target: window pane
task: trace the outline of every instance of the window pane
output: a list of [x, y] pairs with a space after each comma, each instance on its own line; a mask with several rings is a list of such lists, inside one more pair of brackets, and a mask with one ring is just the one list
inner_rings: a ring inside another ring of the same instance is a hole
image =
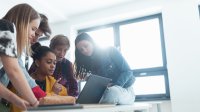
[[105, 29], [92, 30], [94, 31], [87, 32], [94, 40], [97, 45], [103, 48], [110, 46], [114, 46], [114, 34], [113, 36], [114, 32], [113, 34], [113, 28], [103, 28]]
[[166, 93], [165, 82], [164, 77], [163, 75], [159, 76], [161, 75], [157, 76], [150, 76], [140, 77], [136, 77], [136, 80], [134, 84], [134, 88], [133, 86], [136, 95], [145, 95], [149, 94], [147, 95], [152, 94], [164, 94]]
[[139, 22], [123, 25], [120, 26], [120, 39], [121, 51], [124, 56], [132, 69], [139, 69], [155, 67], [159, 67], [163, 66], [161, 46], [160, 33], [159, 25], [159, 21], [156, 17], [156, 19], [147, 20], [145, 21]]

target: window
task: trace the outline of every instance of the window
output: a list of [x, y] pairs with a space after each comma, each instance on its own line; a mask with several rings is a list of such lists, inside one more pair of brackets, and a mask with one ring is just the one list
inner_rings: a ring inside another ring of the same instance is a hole
[[136, 81], [133, 87], [135, 91], [136, 97], [136, 101], [165, 100], [170, 99], [169, 88], [168, 76], [166, 58], [164, 39], [162, 20], [162, 14], [157, 14], [144, 17], [113, 23], [102, 26], [98, 26], [90, 28], [84, 29], [79, 30], [78, 32], [85, 32], [89, 33], [96, 43], [103, 43], [102, 40], [108, 42], [103, 46], [100, 47], [114, 46], [120, 50], [122, 54], [129, 64], [133, 72], [136, 77]]
[[[113, 28], [111, 27], [107, 28], [104, 28], [93, 31], [86, 32], [92, 37], [93, 37], [94, 40], [97, 45], [103, 48], [106, 47], [110, 46], [114, 46], [114, 38], [112, 38], [113, 36]], [[105, 44], [102, 44], [103, 43]]]
[[[131, 23], [120, 25], [120, 46], [122, 54], [124, 54], [125, 57], [127, 61], [132, 69], [141, 69], [155, 67], [159, 66], [163, 66], [162, 58], [162, 54], [161, 50], [159, 24], [159, 20], [157, 19], [149, 19], [151, 20], [147, 20], [139, 22]], [[131, 54], [130, 51], [133, 51]]]
[[134, 88], [135, 90], [135, 94], [137, 95], [141, 95], [156, 94], [165, 94], [166, 92], [166, 90], [164, 80], [164, 76], [162, 75], [158, 76], [153, 76], [141, 77], [137, 77], [136, 80], [134, 87], [136, 88]]
[[43, 36], [44, 37], [41, 37], [37, 40], [42, 44], [40, 45], [49, 46], [50, 42], [49, 37]]

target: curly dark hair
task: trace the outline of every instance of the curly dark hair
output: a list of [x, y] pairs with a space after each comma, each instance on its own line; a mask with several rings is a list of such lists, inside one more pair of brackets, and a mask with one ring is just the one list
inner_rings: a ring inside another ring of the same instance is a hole
[[31, 48], [33, 52], [32, 57], [34, 61], [36, 60], [40, 60], [42, 57], [47, 56], [45, 55], [49, 52], [51, 52], [55, 54], [53, 51], [53, 50], [46, 46], [42, 46], [39, 42], [37, 42], [31, 46]]

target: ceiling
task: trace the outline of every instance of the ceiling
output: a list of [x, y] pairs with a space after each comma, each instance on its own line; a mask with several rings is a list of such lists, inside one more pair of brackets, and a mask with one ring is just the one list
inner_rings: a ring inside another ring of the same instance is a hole
[[49, 19], [50, 23], [53, 23], [61, 21], [66, 20], [72, 16], [80, 14], [83, 14], [91, 11], [100, 10], [103, 8], [113, 7], [118, 5], [134, 1], [135, 0], [0, 0], [0, 18], [2, 18], [10, 8], [17, 4], [22, 3], [27, 3], [29, 4], [39, 12], [45, 14]]

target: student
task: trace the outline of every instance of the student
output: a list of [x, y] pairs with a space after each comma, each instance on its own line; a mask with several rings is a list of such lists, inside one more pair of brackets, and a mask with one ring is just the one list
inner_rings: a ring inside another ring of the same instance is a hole
[[35, 80], [38, 85], [46, 92], [47, 96], [44, 97], [40, 99], [40, 104], [44, 105], [53, 104], [75, 104], [75, 97], [71, 96], [68, 96], [68, 92], [66, 88], [62, 85], [58, 83], [61, 79], [56, 80], [53, 76], [56, 64], [56, 56], [53, 50], [46, 46], [41, 46], [38, 42], [33, 45], [32, 46], [33, 53], [32, 57], [36, 66], [36, 70], [31, 75]]
[[135, 80], [135, 78], [129, 66], [118, 50], [112, 47], [105, 49], [101, 49], [96, 46], [92, 38], [86, 33], [81, 33], [76, 37], [75, 42], [75, 58], [76, 72], [76, 76], [79, 77], [80, 73], [85, 72], [89, 72], [93, 74], [99, 75], [104, 77], [111, 78], [112, 80], [111, 84], [109, 86], [106, 90], [100, 101], [100, 103], [121, 104], [131, 104], [133, 103], [135, 98], [132, 86]]
[[[36, 30], [35, 35], [34, 37], [30, 39], [31, 45], [32, 45], [37, 42], [38, 42], [38, 40], [41, 36], [45, 35], [48, 39], [49, 38], [52, 32], [51, 31], [49, 24], [48, 19], [45, 15], [40, 13], [41, 20], [40, 23], [39, 28]], [[30, 57], [29, 59], [29, 56], [25, 56], [24, 62], [25, 60], [25, 67], [27, 71], [29, 68], [29, 62], [31, 61], [32, 63], [33, 59], [32, 61]]]
[[[66, 53], [70, 47], [70, 43], [68, 37], [67, 37], [63, 35], [55, 35], [51, 40], [50, 44], [50, 48], [55, 52], [57, 60], [55, 72], [54, 70], [54, 77], [57, 81], [60, 77], [61, 79], [61, 81], [59, 83], [66, 87], [68, 92], [68, 95], [73, 96], [77, 96], [78, 94], [78, 85], [76, 79], [75, 80], [73, 70], [72, 63], [70, 61], [65, 58]], [[30, 74], [34, 72], [35, 70], [35, 66], [33, 63], [29, 70], [29, 72]]]
[[[28, 64], [29, 60], [30, 59], [32, 58], [29, 58], [30, 57], [26, 55], [25, 64], [26, 62], [25, 67], [23, 61], [22, 62], [22, 57], [18, 58], [18, 59], [20, 66], [22, 69], [27, 79], [27, 80], [31, 80], [29, 82], [30, 87], [31, 85], [32, 91], [33, 91], [35, 95], [38, 100], [41, 98], [45, 97], [46, 95], [47, 94], [43, 91], [41, 89], [35, 82], [34, 80], [33, 82], [32, 76], [31, 78], [28, 72], [27, 73], [28, 68]], [[39, 38], [43, 35], [47, 36], [45, 37], [50, 37], [51, 33], [51, 30], [49, 24], [48, 19], [45, 15], [40, 13], [39, 16], [40, 14], [41, 21], [40, 19], [40, 24], [33, 37], [29, 39], [31, 45], [32, 45], [37, 42]]]
[[[23, 25], [20, 23], [25, 23], [24, 26], [28, 24], [25, 20], [27, 20], [31, 21], [31, 19], [33, 19], [37, 17], [40, 18], [40, 16], [38, 14], [32, 7], [27, 4], [21, 4], [17, 5], [8, 12], [4, 18], [14, 23], [16, 27], [17, 32], [20, 32], [16, 34], [19, 34], [17, 38], [17, 45], [20, 44], [21, 44], [19, 40], [22, 34], [23, 36], [24, 34], [23, 30], [19, 30], [18, 29]], [[41, 89], [30, 76], [24, 66], [23, 62], [21, 58], [23, 53], [28, 54], [30, 54], [29, 53], [28, 49], [26, 52], [21, 52], [20, 56], [19, 54], [18, 57], [18, 62], [25, 76], [27, 81], [28, 81], [29, 85], [32, 89], [33, 92], [35, 96], [38, 100], [41, 98], [46, 96], [46, 93], [43, 91]], [[28, 42], [23, 44], [26, 44], [26, 48], [29, 49], [30, 47], [30, 41], [32, 41], [32, 38], [35, 38], [35, 36], [33, 33], [30, 38], [30, 35], [27, 41], [25, 42]], [[14, 105], [11, 105], [11, 111], [19, 111], [21, 110]], [[12, 88], [12, 84], [11, 87], [11, 89], [14, 93], [15, 91], [16, 90]], [[42, 27], [41, 24], [43, 24], [43, 28], [44, 27], [44, 23], [41, 23], [39, 22], [41, 27]], [[29, 15], [27, 16], [22, 16], [24, 15]], [[29, 30], [29, 34], [30, 32], [32, 30]], [[27, 30], [25, 29], [24, 29], [25, 32]], [[42, 21], [40, 19], [38, 20]], [[45, 22], [44, 20], [43, 22]], [[36, 30], [38, 30], [37, 28]], [[21, 19], [18, 19], [19, 18]]]
[[[2, 65], [3, 63], [3, 70], [4, 70], [6, 74], [3, 73], [0, 79], [4, 78], [7, 75], [11, 82], [14, 86], [17, 91], [24, 100], [23, 100], [16, 96], [13, 96], [13, 94], [9, 94], [12, 92], [8, 91], [1, 91], [0, 94], [1, 96], [14, 104], [20, 108], [24, 110], [28, 107], [34, 107], [38, 105], [39, 103], [35, 97], [28, 84], [20, 68], [17, 60], [17, 56], [20, 56], [25, 48], [28, 48], [28, 38], [32, 38], [35, 34], [40, 22], [40, 18], [38, 14], [33, 8], [26, 4], [19, 4], [10, 9], [6, 15], [5, 15], [1, 21], [1, 29], [0, 42], [1, 48], [0, 46], [1, 56], [0, 54]], [[21, 13], [16, 13], [20, 10], [15, 10], [19, 8], [19, 7], [28, 12], [28, 15], [22, 15], [25, 13], [19, 12]], [[3, 80], [0, 81], [5, 83], [2, 84], [6, 87], [8, 83], [7, 84], [8, 81]], [[4, 95], [8, 93], [8, 95], [12, 95], [9, 98]], [[15, 44], [17, 40], [17, 46], [16, 48]], [[16, 31], [14, 30], [16, 25]], [[17, 31], [17, 35], [15, 35], [16, 33]], [[13, 22], [14, 24], [10, 23]], [[3, 87], [2, 85], [1, 88]]]
[[65, 87], [58, 83], [60, 80], [61, 79], [55, 80], [53, 76], [53, 75], [56, 65], [56, 56], [54, 52], [50, 48], [45, 46], [42, 46], [38, 43], [34, 43], [36, 44], [32, 45], [33, 54], [32, 57], [36, 66], [36, 70], [31, 75], [35, 80], [38, 85], [47, 93], [47, 96], [58, 95], [65, 96], [67, 95], [67, 91]]
[[[16, 42], [18, 55], [18, 60], [19, 64], [22, 69], [23, 72], [26, 77], [27, 82], [28, 80], [29, 85], [32, 89], [35, 95], [38, 99], [41, 97], [45, 96], [45, 94], [38, 87], [33, 79], [32, 79], [24, 68], [24, 66], [21, 59], [22, 54], [26, 54], [29, 55], [30, 53], [30, 41], [35, 37], [35, 33], [38, 28], [38, 23], [36, 28], [31, 26], [30, 23], [31, 22], [35, 20], [38, 20], [40, 25], [40, 17], [37, 11], [30, 6], [31, 5], [25, 4], [19, 4], [10, 9], [6, 15], [5, 15], [3, 19], [9, 20], [9, 21], [14, 23], [16, 27], [17, 35], [17, 40], [16, 38], [17, 44]], [[27, 32], [27, 27], [29, 28]]]
[[52, 33], [49, 25], [48, 19], [45, 15], [40, 13], [39, 16], [40, 14], [41, 19], [40, 24], [38, 29], [36, 30], [35, 35], [30, 41], [31, 41], [31, 45], [32, 45], [37, 42], [38, 42], [38, 40], [41, 36], [45, 35], [46, 37], [50, 37], [51, 33]]

